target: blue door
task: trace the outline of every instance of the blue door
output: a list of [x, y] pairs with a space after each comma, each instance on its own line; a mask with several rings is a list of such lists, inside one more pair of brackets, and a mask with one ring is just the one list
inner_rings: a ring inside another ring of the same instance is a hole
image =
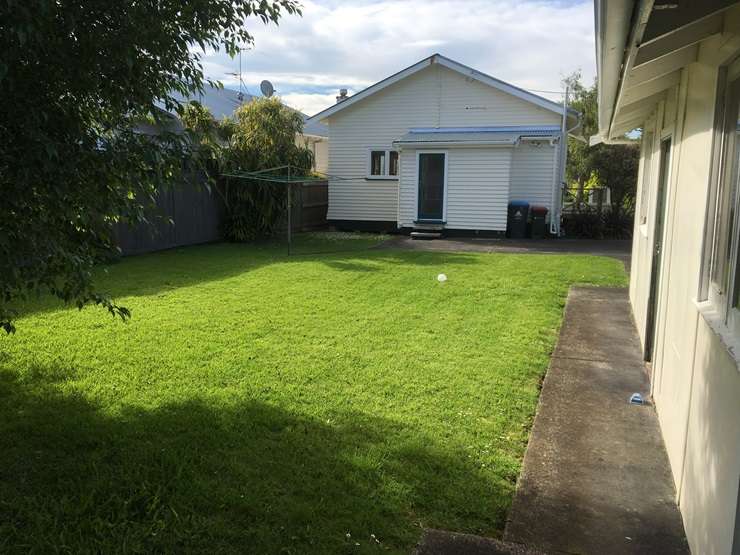
[[445, 177], [445, 153], [418, 153], [418, 220], [434, 220], [439, 221], [443, 220]]

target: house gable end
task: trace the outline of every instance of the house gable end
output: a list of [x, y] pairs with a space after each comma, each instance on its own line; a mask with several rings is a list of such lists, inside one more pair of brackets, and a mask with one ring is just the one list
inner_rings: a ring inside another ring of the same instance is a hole
[[[478, 82], [485, 86], [508, 94], [523, 101], [558, 115], [562, 114], [562, 106], [559, 104], [497, 79], [440, 55], [435, 54], [361, 91], [344, 101], [328, 108], [312, 117], [311, 120], [318, 121], [326, 120], [332, 116], [364, 102], [388, 88], [432, 67], [440, 66], [456, 73], [466, 80]], [[571, 110], [569, 116], [576, 116], [576, 113]]]
[[328, 118], [331, 136], [332, 127], [337, 131], [354, 125], [368, 131], [376, 127], [383, 127], [396, 139], [412, 127], [457, 127], [480, 126], [560, 125], [561, 115], [451, 70], [440, 64], [434, 64], [387, 87], [364, 100], [335, 113]]

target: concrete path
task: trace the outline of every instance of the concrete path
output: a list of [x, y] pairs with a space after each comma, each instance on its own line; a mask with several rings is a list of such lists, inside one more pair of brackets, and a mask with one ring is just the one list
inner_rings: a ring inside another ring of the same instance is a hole
[[423, 250], [457, 252], [498, 252], [521, 253], [558, 254], [587, 254], [614, 257], [624, 262], [626, 270], [630, 271], [631, 241], [627, 240], [600, 240], [578, 239], [544, 239], [540, 240], [530, 239], [519, 240], [502, 238], [498, 239], [488, 238], [450, 238], [430, 240], [414, 240], [404, 235], [398, 235], [380, 244], [375, 248], [397, 248], [411, 250]]
[[441, 530], [426, 529], [418, 545], [412, 555], [547, 555], [546, 553], [517, 544], [508, 543], [491, 538], [486, 538], [473, 535], [449, 532]]
[[648, 399], [649, 386], [625, 288], [571, 288], [559, 340], [543, 385], [533, 429], [504, 535], [504, 541], [436, 530], [425, 531], [414, 553], [418, 555], [510, 555], [567, 553], [600, 555], [621, 554], [685, 554], [689, 552], [679, 512], [674, 501], [675, 491], [656, 415], [652, 406], [628, 404], [630, 394], [638, 392]]
[[634, 391], [649, 398], [649, 386], [625, 288], [573, 288], [569, 295], [559, 340], [544, 382], [537, 413], [503, 540], [552, 552], [588, 554], [659, 554], [689, 553], [682, 523], [675, 501], [675, 490], [656, 415], [652, 406], [630, 405], [627, 400]]

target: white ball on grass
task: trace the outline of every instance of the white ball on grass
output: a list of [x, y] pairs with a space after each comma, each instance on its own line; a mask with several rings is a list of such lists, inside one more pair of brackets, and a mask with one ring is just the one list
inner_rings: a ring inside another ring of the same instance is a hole
[[440, 273], [437, 277], [437, 279], [439, 282], [443, 282], [447, 281], [447, 277], [444, 273]]

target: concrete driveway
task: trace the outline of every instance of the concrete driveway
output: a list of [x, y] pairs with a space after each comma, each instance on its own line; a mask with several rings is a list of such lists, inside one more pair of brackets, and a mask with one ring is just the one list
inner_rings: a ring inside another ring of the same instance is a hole
[[451, 252], [496, 252], [519, 253], [560, 254], [582, 254], [615, 257], [624, 263], [626, 271], [630, 270], [631, 240], [601, 240], [579, 239], [527, 239], [519, 240], [502, 238], [498, 239], [486, 238], [449, 238], [429, 240], [416, 240], [404, 235], [398, 235], [380, 244], [375, 248], [390, 248], [414, 250], [446, 251]]

